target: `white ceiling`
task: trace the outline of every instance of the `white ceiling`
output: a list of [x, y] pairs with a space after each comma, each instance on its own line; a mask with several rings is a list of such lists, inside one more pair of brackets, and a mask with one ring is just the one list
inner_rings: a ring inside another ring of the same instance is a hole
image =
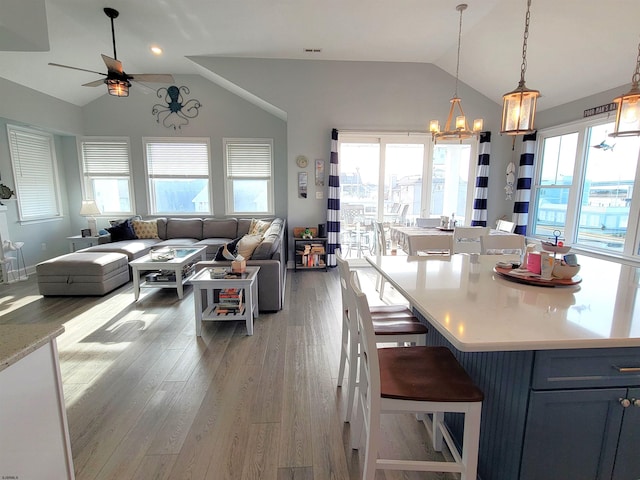
[[[71, 103], [81, 106], [104, 94], [107, 89], [80, 86], [99, 77], [94, 74], [48, 66], [49, 61], [97, 71], [106, 71], [99, 54], [113, 55], [109, 20], [101, 9], [108, 6], [121, 11], [115, 22], [117, 53], [127, 73], [197, 74], [200, 70], [186, 57], [203, 55], [239, 57], [432, 63], [455, 76], [459, 13], [455, 10], [458, 0], [214, 0], [1, 0], [0, 9], [0, 76]], [[526, 79], [527, 86], [541, 91], [540, 110], [617, 87], [624, 93], [629, 88], [638, 53], [640, 0], [532, 0]], [[526, 5], [526, 0], [468, 0], [469, 8], [464, 12], [460, 69], [460, 80], [500, 104], [502, 94], [515, 88], [519, 80]], [[161, 46], [165, 53], [160, 57], [153, 56], [148, 49], [153, 44]], [[304, 48], [321, 48], [322, 53], [304, 53]]]

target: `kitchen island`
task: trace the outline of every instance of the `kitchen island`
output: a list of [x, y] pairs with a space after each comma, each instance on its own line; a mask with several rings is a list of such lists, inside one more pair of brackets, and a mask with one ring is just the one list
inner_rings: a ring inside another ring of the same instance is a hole
[[33, 479], [74, 479], [74, 473], [56, 341], [56, 337], [64, 332], [64, 326], [44, 323], [25, 325], [0, 325], [0, 478]]
[[[640, 443], [640, 307], [637, 295], [640, 270], [633, 266], [580, 256], [582, 282], [574, 286], [550, 288], [517, 283], [502, 277], [493, 270], [496, 262], [510, 257], [457, 254], [450, 257], [366, 257], [370, 264], [410, 301], [417, 314], [429, 325], [428, 344], [448, 346], [485, 394], [480, 442], [479, 478], [492, 480], [575, 479], [587, 478], [624, 480], [640, 478], [640, 460], [635, 447]], [[461, 430], [460, 419], [453, 416], [446, 420], [457, 439]]]

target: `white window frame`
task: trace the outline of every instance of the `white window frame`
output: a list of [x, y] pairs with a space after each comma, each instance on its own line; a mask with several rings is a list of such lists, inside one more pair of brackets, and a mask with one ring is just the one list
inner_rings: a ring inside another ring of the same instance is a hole
[[[83, 200], [90, 200], [95, 199], [95, 193], [92, 186], [92, 179], [99, 178], [126, 179], [128, 186], [130, 202], [131, 207], [129, 211], [121, 211], [113, 212], [101, 210], [103, 215], [133, 215], [135, 210], [135, 195], [132, 177], [132, 169], [130, 139], [127, 137], [82, 137], [77, 141], [80, 172], [82, 180], [82, 188]], [[128, 167], [127, 171], [98, 173], [92, 173], [87, 171], [84, 155], [84, 143], [122, 144], [126, 144], [127, 160]]]
[[[535, 172], [533, 177], [527, 231], [532, 233], [527, 235], [543, 241], [548, 238], [533, 234], [534, 223], [537, 216], [538, 196], [541, 188], [547, 188], [550, 186], [539, 184], [542, 171], [544, 139], [577, 132], [578, 136], [572, 183], [569, 189], [566, 224], [563, 234], [565, 238], [565, 243], [572, 244], [574, 250], [588, 252], [596, 256], [615, 258], [624, 258], [636, 262], [640, 261], [639, 247], [640, 235], [639, 226], [640, 204], [640, 151], [638, 160], [639, 164], [636, 172], [629, 214], [629, 221], [622, 253], [611, 250], [603, 249], [585, 245], [574, 245], [577, 240], [579, 217], [579, 204], [582, 199], [582, 191], [584, 186], [588, 145], [588, 130], [592, 127], [612, 122], [613, 118], [605, 114], [556, 126], [538, 130], [535, 163]], [[616, 139], [610, 139], [614, 144]]]
[[[227, 215], [273, 215], [275, 210], [274, 205], [274, 158], [273, 139], [267, 138], [223, 138], [224, 166], [225, 190], [225, 211]], [[229, 166], [228, 147], [233, 144], [240, 145], [268, 145], [270, 152], [270, 167], [269, 176], [251, 176], [247, 174], [232, 176], [229, 170]], [[233, 182], [240, 179], [247, 180], [267, 180], [267, 211], [235, 211], [233, 199], [234, 197]]]
[[[211, 163], [211, 156], [210, 139], [207, 137], [142, 137], [143, 144], [145, 177], [147, 180], [147, 203], [149, 215], [167, 215], [194, 216], [213, 215], [213, 209]], [[150, 175], [149, 171], [148, 144], [162, 144], [176, 144], [201, 143], [206, 145], [207, 153], [207, 175], [195, 175], [183, 169], [183, 175]], [[163, 178], [168, 179], [172, 178], [189, 179], [206, 179], [208, 182], [208, 191], [209, 211], [184, 212], [159, 212], [156, 207], [154, 199], [155, 199], [154, 188], [152, 178]]]
[[[7, 132], [14, 183], [17, 200], [19, 221], [24, 223], [48, 221], [62, 218], [63, 213], [62, 209], [59, 178], [54, 138], [52, 134], [38, 130], [7, 124]], [[42, 152], [45, 156], [39, 159], [31, 158], [27, 155], [20, 156], [20, 139], [26, 140], [30, 137], [41, 142], [41, 147], [44, 142], [48, 147], [48, 152]], [[45, 173], [38, 178], [43, 182], [37, 185], [32, 184], [35, 172]], [[30, 169], [30, 173], [25, 173], [24, 169]]]

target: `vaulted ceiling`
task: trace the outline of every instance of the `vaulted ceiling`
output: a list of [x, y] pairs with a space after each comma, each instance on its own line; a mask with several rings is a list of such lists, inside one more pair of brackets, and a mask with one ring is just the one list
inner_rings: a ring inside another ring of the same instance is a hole
[[[80, 86], [99, 78], [96, 74], [47, 66], [49, 62], [71, 65], [99, 72], [106, 70], [99, 54], [113, 55], [109, 20], [103, 12], [103, 7], [113, 7], [121, 12], [115, 23], [118, 58], [128, 73], [198, 74], [198, 67], [187, 57], [204, 55], [234, 57], [432, 63], [455, 76], [459, 13], [455, 10], [458, 0], [271, 0], [179, 0], [1, 0], [0, 6], [0, 77], [81, 106], [104, 94], [106, 89]], [[640, 0], [532, 0], [526, 76], [527, 86], [541, 90], [540, 110], [617, 87], [624, 93], [628, 89], [638, 56]], [[460, 80], [500, 104], [502, 94], [515, 88], [519, 81], [526, 5], [526, 0], [468, 0], [469, 7], [463, 14]], [[154, 56], [149, 50], [153, 44], [165, 50], [161, 56]], [[317, 49], [321, 52], [307, 53], [304, 49]]]

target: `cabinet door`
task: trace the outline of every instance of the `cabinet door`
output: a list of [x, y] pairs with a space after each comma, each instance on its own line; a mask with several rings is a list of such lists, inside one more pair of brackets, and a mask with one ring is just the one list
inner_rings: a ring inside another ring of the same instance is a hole
[[[640, 445], [640, 406], [632, 406], [625, 408], [624, 413], [618, 448], [614, 470], [613, 480], [624, 480], [640, 478], [640, 457], [638, 453], [638, 445]], [[629, 389], [627, 396], [628, 399], [640, 399], [640, 388]]]
[[580, 479], [609, 480], [612, 475], [619, 433], [624, 410], [619, 402], [618, 398], [626, 398], [627, 388], [611, 388], [613, 389], [585, 390], [534, 391], [530, 395], [530, 403], [525, 434], [523, 457], [520, 480], [552, 480], [548, 473], [553, 471], [553, 479]]

